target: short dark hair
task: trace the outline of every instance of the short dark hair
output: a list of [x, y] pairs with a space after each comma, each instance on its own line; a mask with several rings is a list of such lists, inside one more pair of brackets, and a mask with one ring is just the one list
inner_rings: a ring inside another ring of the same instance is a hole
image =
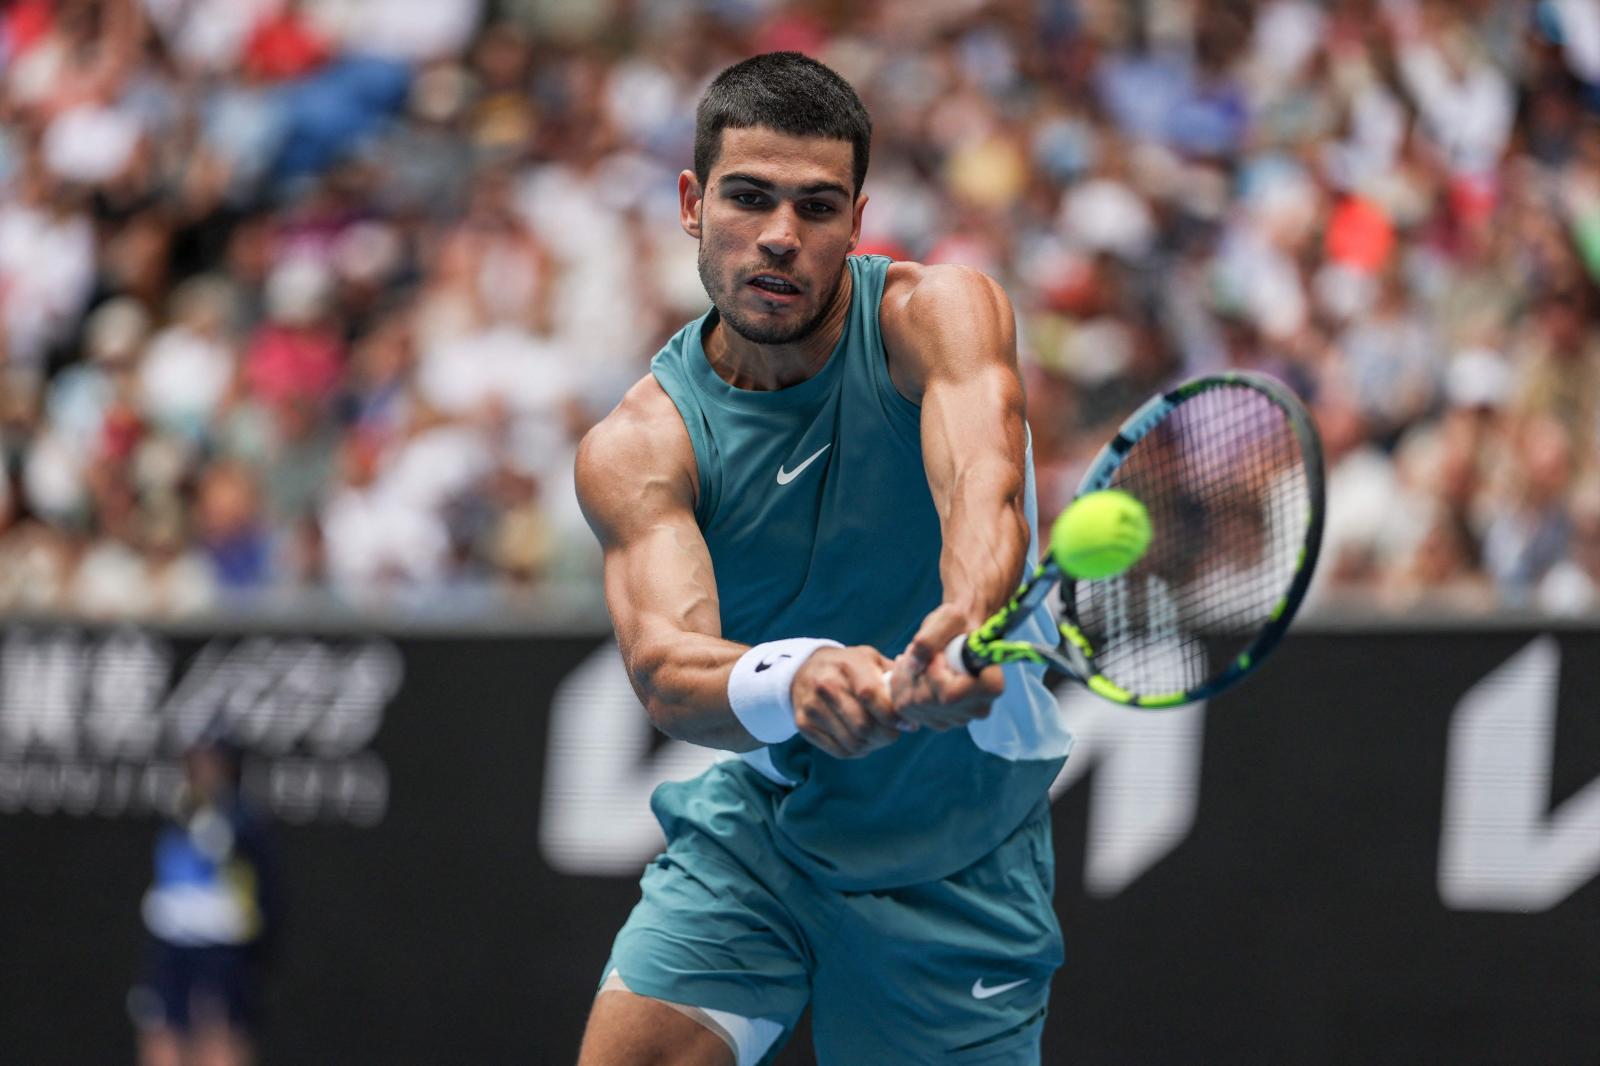
[[727, 68], [708, 87], [697, 108], [694, 153], [694, 172], [703, 189], [720, 152], [723, 129], [765, 127], [787, 134], [824, 137], [850, 141], [853, 149], [854, 194], [859, 195], [867, 172], [871, 134], [871, 118], [850, 84], [832, 69], [800, 53], [789, 51], [760, 54]]

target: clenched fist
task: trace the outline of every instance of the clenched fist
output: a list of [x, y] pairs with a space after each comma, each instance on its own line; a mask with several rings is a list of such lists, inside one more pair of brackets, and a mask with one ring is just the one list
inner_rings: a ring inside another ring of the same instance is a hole
[[796, 673], [790, 688], [796, 724], [801, 734], [822, 750], [839, 758], [857, 758], [894, 742], [904, 730], [893, 707], [883, 678], [891, 662], [873, 647], [859, 646], [843, 648], [822, 648], [811, 655]]

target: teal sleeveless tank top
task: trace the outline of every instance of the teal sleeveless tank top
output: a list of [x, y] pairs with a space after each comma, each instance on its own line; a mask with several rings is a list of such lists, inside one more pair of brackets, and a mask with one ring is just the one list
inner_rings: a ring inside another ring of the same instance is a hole
[[[778, 391], [750, 391], [731, 386], [713, 371], [701, 343], [716, 310], [687, 325], [652, 359], [651, 372], [676, 405], [693, 443], [699, 482], [696, 517], [713, 559], [724, 638], [748, 644], [804, 635], [873, 646], [891, 658], [901, 652], [928, 613], [942, 601], [939, 521], [923, 469], [918, 407], [899, 394], [890, 379], [877, 315], [890, 259], [864, 255], [847, 259], [853, 287], [844, 333], [824, 366], [811, 379]], [[1007, 667], [1007, 689], [987, 720], [949, 732], [918, 731], [861, 759], [837, 760], [798, 737], [745, 756], [767, 784], [776, 839], [786, 856], [819, 881], [847, 891], [884, 888], [939, 879], [976, 861], [1004, 840], [1042, 801], [1071, 743], [1037, 667]], [[1026, 498], [1030, 528], [1037, 527], [1030, 450]], [[1051, 622], [1042, 611], [1028, 638], [1046, 641]]]

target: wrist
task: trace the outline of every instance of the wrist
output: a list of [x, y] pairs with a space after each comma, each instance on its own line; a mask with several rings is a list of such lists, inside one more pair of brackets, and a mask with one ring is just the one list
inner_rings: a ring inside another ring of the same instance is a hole
[[798, 731], [795, 721], [792, 688], [795, 675], [810, 656], [822, 648], [843, 647], [839, 642], [820, 638], [788, 638], [755, 645], [745, 652], [735, 664], [729, 676], [728, 697], [733, 714], [752, 737], [766, 744], [780, 743], [793, 737]]

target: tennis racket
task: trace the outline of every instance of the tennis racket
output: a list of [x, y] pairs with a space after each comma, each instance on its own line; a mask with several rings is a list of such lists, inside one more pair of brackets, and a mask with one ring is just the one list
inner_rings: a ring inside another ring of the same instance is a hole
[[[1131, 568], [1111, 578], [1075, 581], [1049, 553], [1006, 605], [976, 630], [951, 643], [948, 657], [971, 674], [990, 664], [1025, 661], [1046, 664], [1108, 699], [1134, 707], [1171, 707], [1214, 696], [1258, 668], [1285, 633], [1309, 586], [1320, 545], [1324, 514], [1324, 474], [1320, 440], [1305, 408], [1284, 385], [1258, 373], [1236, 372], [1198, 378], [1148, 400], [1126, 420], [1093, 462], [1079, 486], [1078, 495], [1108, 488], [1122, 489], [1144, 503], [1153, 530], [1147, 551]], [[1061, 642], [1052, 647], [1013, 638], [1015, 630], [1038, 610], [1059, 582]]]

